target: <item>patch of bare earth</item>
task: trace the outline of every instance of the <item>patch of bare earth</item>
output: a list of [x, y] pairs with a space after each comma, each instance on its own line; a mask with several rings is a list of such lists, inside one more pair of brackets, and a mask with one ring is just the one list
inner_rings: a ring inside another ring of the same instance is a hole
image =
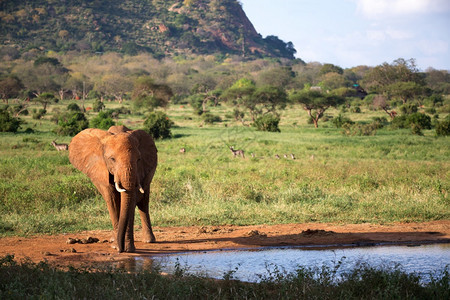
[[154, 228], [157, 243], [149, 244], [140, 242], [140, 231], [135, 232], [137, 253], [117, 253], [109, 241], [111, 237], [111, 231], [95, 231], [47, 236], [19, 237], [10, 237], [0, 238], [0, 258], [11, 253], [19, 260], [27, 258], [35, 262], [46, 261], [53, 265], [64, 266], [87, 266], [102, 262], [115, 262], [137, 256], [148, 256], [179, 252], [221, 249], [232, 249], [253, 248], [271, 246], [299, 246], [348, 245], [352, 246], [373, 245], [380, 243], [402, 244], [407, 243], [450, 243], [450, 220], [421, 223], [396, 223], [387, 225], [369, 224], [345, 224], [347, 225], [310, 223], [304, 224], [262, 225], [250, 226], [160, 227]]

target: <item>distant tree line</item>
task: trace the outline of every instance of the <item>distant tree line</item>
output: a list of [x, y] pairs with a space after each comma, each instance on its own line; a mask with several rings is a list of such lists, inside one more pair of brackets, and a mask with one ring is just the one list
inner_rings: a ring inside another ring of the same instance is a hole
[[0, 97], [5, 104], [14, 103], [16, 116], [26, 111], [26, 106], [33, 102], [42, 104], [42, 115], [52, 103], [69, 99], [80, 101], [81, 110], [85, 110], [83, 99], [98, 99], [98, 103], [131, 101], [135, 110], [152, 110], [172, 104], [190, 104], [198, 115], [203, 115], [206, 120], [214, 122], [214, 116], [209, 115], [209, 108], [224, 103], [234, 106], [234, 118], [244, 124], [261, 124], [260, 128], [273, 128], [261, 121], [272, 122], [279, 121], [282, 111], [292, 104], [299, 104], [305, 111], [311, 123], [318, 128], [320, 120], [326, 116], [326, 110], [331, 107], [347, 109], [357, 112], [361, 105], [384, 111], [391, 120], [405, 118], [403, 115], [418, 113], [417, 107], [427, 107], [429, 114], [437, 119], [437, 112], [449, 113], [450, 76], [447, 71], [431, 69], [421, 72], [417, 67], [414, 59], [400, 59], [374, 67], [362, 66], [346, 69], [331, 64], [305, 63], [300, 60], [270, 59], [247, 60], [238, 55], [225, 58], [214, 56], [190, 56], [159, 60], [148, 54], [129, 56], [117, 53], [109, 53], [98, 55], [62, 54], [50, 52], [45, 55], [38, 52], [33, 56], [20, 57], [0, 64]]

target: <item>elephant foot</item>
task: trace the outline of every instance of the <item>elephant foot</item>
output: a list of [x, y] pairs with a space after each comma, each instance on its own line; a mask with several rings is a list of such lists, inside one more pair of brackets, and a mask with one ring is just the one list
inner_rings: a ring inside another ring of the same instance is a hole
[[154, 235], [152, 234], [148, 235], [150, 236], [144, 237], [143, 242], [146, 243], [155, 243], [156, 241], [156, 239]]
[[134, 245], [129, 245], [125, 247], [124, 252], [129, 253], [133, 253], [137, 250], [136, 249]]

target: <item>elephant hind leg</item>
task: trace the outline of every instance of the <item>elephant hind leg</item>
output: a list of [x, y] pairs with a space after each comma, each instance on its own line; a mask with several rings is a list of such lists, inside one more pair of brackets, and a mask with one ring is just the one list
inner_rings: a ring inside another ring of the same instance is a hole
[[149, 214], [149, 193], [146, 191], [142, 200], [137, 203], [137, 205], [141, 219], [143, 234], [143, 242], [148, 243], [152, 243], [156, 242], [156, 239], [152, 230], [152, 227]]

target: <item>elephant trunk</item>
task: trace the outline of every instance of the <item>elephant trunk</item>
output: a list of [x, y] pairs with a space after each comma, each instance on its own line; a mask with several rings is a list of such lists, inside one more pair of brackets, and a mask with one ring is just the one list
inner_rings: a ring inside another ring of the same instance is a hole
[[121, 192], [121, 202], [119, 218], [119, 224], [117, 234], [117, 240], [119, 251], [119, 253], [124, 252], [135, 252], [134, 243], [133, 231], [134, 221], [134, 212], [136, 204], [135, 203], [134, 191]]

